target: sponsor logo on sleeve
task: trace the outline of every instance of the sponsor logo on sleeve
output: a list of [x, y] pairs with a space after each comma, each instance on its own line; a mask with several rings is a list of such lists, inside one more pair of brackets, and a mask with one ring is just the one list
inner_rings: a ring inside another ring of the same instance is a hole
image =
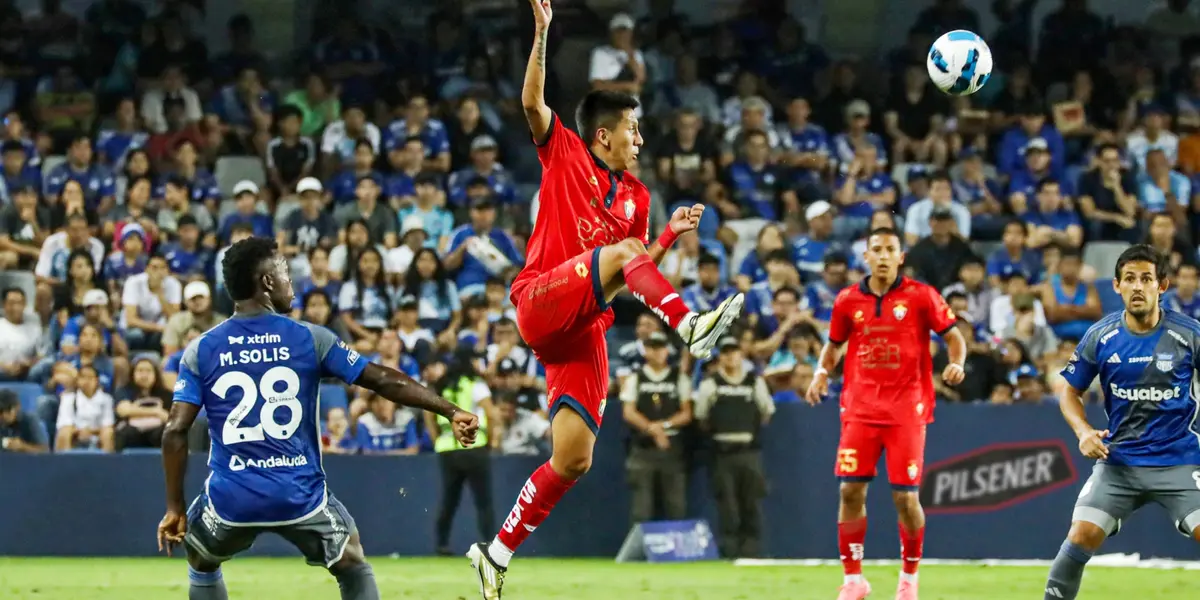
[[1076, 479], [1077, 474], [1068, 449], [1061, 440], [1045, 440], [991, 445], [927, 466], [920, 494], [921, 502], [928, 513], [958, 513], [995, 511], [1014, 505], [1070, 484]]

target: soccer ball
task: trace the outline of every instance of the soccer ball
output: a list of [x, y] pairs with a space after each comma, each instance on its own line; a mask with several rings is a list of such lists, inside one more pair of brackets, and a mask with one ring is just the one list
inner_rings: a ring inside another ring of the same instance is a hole
[[934, 84], [945, 93], [958, 96], [973, 94], [982, 88], [990, 77], [993, 66], [992, 54], [985, 41], [975, 33], [964, 30], [955, 30], [942, 35], [932, 45], [927, 60], [927, 70]]

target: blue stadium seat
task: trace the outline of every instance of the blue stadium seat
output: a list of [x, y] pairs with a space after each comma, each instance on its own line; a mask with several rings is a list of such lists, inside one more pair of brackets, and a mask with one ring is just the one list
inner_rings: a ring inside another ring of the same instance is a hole
[[1123, 303], [1119, 294], [1112, 289], [1113, 278], [1096, 279], [1095, 284], [1102, 306], [1102, 311], [1106, 314], [1123, 310]]
[[41, 386], [33, 383], [19, 382], [14, 382], [10, 383], [0, 383], [0, 389], [8, 389], [14, 391], [17, 395], [19, 399], [22, 412], [36, 413], [37, 403], [38, 397], [44, 393]]
[[329, 410], [333, 408], [341, 408], [348, 411], [348, 397], [344, 387], [339, 384], [321, 384], [319, 394], [321, 419], [324, 420]]

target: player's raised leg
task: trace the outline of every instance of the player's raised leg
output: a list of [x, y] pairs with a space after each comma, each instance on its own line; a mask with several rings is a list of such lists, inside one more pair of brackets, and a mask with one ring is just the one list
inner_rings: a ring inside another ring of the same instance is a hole
[[615, 297], [626, 286], [639, 301], [661, 318], [678, 333], [694, 355], [701, 358], [709, 357], [717, 341], [740, 315], [744, 299], [741, 293], [727, 299], [711, 312], [697, 313], [690, 310], [673, 287], [658, 269], [654, 254], [661, 260], [677, 231], [688, 225], [676, 225], [677, 221], [686, 221], [691, 218], [685, 209], [680, 209], [673, 217], [663, 237], [669, 239], [656, 241], [649, 250], [639, 240], [630, 239], [599, 249], [598, 270], [606, 301]]

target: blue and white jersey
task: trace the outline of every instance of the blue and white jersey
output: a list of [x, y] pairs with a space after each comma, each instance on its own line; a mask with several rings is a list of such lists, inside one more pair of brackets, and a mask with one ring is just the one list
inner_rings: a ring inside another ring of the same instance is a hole
[[1135, 334], [1127, 330], [1123, 311], [1110, 314], [1094, 325], [1087, 331], [1061, 375], [1075, 390], [1087, 390], [1096, 376], [1100, 377], [1110, 434], [1106, 441], [1109, 451], [1106, 463], [1124, 466], [1152, 467], [1200, 464], [1200, 402], [1197, 398], [1197, 369], [1200, 365], [1200, 322], [1175, 311], [1164, 309], [1158, 327], [1145, 334]]
[[1172, 289], [1161, 296], [1161, 304], [1168, 309], [1182, 313], [1195, 319], [1200, 319], [1200, 293], [1195, 294], [1189, 299], [1185, 299], [1181, 297], [1176, 289]]
[[697, 282], [683, 289], [680, 293], [681, 297], [688, 306], [694, 310], [703, 312], [714, 310], [724, 301], [738, 292], [731, 285], [721, 284], [711, 291], [706, 290]]
[[324, 328], [272, 313], [232, 317], [192, 341], [184, 351], [174, 392], [174, 401], [197, 405], [206, 409], [211, 438], [209, 465], [211, 473], [205, 484], [210, 506], [222, 522], [243, 526], [283, 525], [301, 521], [324, 509], [327, 501], [326, 479], [320, 455], [319, 383], [323, 377], [335, 377], [352, 385], [369, 362]]
[[97, 151], [105, 158], [106, 162], [115, 172], [123, 169], [126, 158], [130, 151], [145, 147], [149, 140], [149, 133], [137, 131], [133, 132], [123, 132], [115, 130], [101, 130], [98, 134], [94, 144]]

